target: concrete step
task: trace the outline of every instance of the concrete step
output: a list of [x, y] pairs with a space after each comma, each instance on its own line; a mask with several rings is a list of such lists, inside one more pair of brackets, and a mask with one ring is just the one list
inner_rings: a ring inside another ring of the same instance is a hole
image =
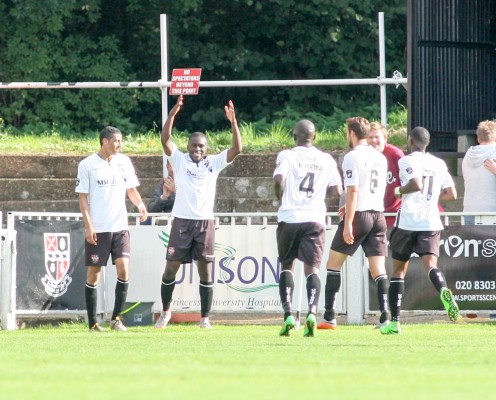
[[[67, 178], [75, 178], [77, 174], [77, 169], [79, 162], [86, 156], [19, 156], [5, 155], [0, 158], [0, 179], [27, 179], [31, 178], [48, 179], [58, 178], [62, 179]], [[240, 155], [236, 158], [231, 166], [222, 171], [221, 175], [228, 177], [263, 177], [271, 176], [275, 166], [276, 154], [270, 155]], [[163, 160], [161, 156], [155, 155], [151, 156], [133, 155], [129, 155], [135, 167], [137, 174], [140, 179], [158, 177], [162, 176], [163, 166]]]
[[[52, 178], [40, 178], [0, 179], [0, 201], [13, 201], [22, 202], [28, 200], [34, 201], [65, 200], [77, 199], [77, 195], [75, 192], [75, 177], [58, 179]], [[219, 177], [217, 185], [217, 198], [232, 198], [236, 197], [256, 199], [274, 199], [273, 184], [273, 179], [268, 177], [250, 178], [233, 178]], [[149, 198], [153, 193], [155, 188], [161, 181], [160, 176], [150, 178], [139, 178], [140, 184], [138, 189], [143, 198]]]

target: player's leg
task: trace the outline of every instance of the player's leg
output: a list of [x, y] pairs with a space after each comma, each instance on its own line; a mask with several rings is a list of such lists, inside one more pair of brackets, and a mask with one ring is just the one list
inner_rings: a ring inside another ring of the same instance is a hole
[[377, 291], [377, 297], [381, 314], [379, 321], [378, 328], [386, 325], [389, 323], [388, 312], [388, 298], [389, 282], [385, 268], [385, 256], [368, 256], [369, 266], [369, 270], [374, 281], [376, 285]]
[[96, 313], [97, 301], [97, 288], [100, 277], [101, 267], [99, 266], [87, 266], [87, 272], [85, 288], [85, 297], [89, 329], [95, 331], [103, 331], [104, 329], [98, 324], [97, 319]]
[[451, 321], [457, 321], [459, 314], [459, 308], [450, 289], [447, 286], [446, 279], [442, 271], [437, 266], [437, 256], [430, 254], [428, 255], [422, 255], [422, 261], [427, 272], [429, 279], [435, 288], [440, 294], [440, 298], [448, 316]]
[[276, 231], [276, 237], [279, 259], [281, 263], [281, 271], [279, 277], [279, 294], [284, 315], [283, 316], [284, 323], [279, 332], [279, 336], [290, 336], [290, 331], [295, 328], [296, 321], [292, 313], [292, 304], [294, 289], [294, 275], [293, 273], [294, 261], [297, 255], [299, 242], [297, 229], [299, 224], [291, 224], [280, 222]]
[[279, 333], [280, 336], [289, 336], [292, 329], [294, 329], [296, 323], [293, 315], [292, 314], [292, 304], [294, 289], [293, 264], [288, 265], [282, 265], [279, 280], [279, 293], [284, 314], [283, 318], [284, 320], [283, 325]]
[[404, 278], [408, 269], [410, 256], [412, 252], [412, 239], [417, 234], [397, 228], [393, 228], [391, 233], [389, 242], [392, 251], [393, 267], [388, 293], [388, 299], [391, 316], [391, 320], [389, 324], [380, 328], [381, 334], [401, 334], [400, 322], [401, 304], [404, 294]]
[[209, 314], [211, 310], [213, 301], [213, 288], [212, 267], [214, 258], [215, 232], [215, 224], [213, 220], [205, 220], [195, 224], [193, 231], [193, 256], [197, 261], [198, 270], [200, 282], [199, 283], [199, 290], [201, 306], [201, 311], [200, 328], [207, 329], [211, 328], [209, 318]]
[[306, 320], [305, 327], [304, 336], [311, 337], [315, 336], [316, 331], [317, 327], [316, 316], [318, 305], [318, 300], [320, 296], [321, 288], [321, 282], [319, 276], [319, 268], [309, 266], [305, 264], [306, 288], [307, 294], [308, 308], [308, 312]]
[[117, 276], [117, 280], [115, 288], [115, 300], [110, 325], [112, 330], [121, 331], [127, 331], [127, 329], [122, 322], [120, 315], [126, 301], [129, 282], [129, 267], [130, 245], [130, 238], [129, 231], [126, 230], [112, 234], [111, 247], [112, 260], [116, 267]]
[[325, 241], [325, 230], [322, 225], [315, 223], [306, 223], [303, 228], [305, 233], [301, 241], [299, 251], [298, 258], [304, 262], [304, 274], [306, 278], [306, 286], [308, 310], [305, 325], [304, 337], [315, 337], [317, 326], [316, 317], [321, 289], [321, 283], [319, 275], [319, 271], [322, 260]]
[[182, 263], [188, 263], [192, 262], [191, 248], [193, 239], [192, 230], [196, 221], [179, 218], [174, 218], [172, 224], [166, 254], [166, 264], [164, 272], [162, 276], [160, 289], [162, 304], [162, 311], [160, 316], [155, 325], [155, 329], [165, 329], [171, 318], [171, 313], [170, 308], [176, 281], [176, 275]]
[[344, 254], [331, 249], [329, 255], [326, 267], [327, 271], [325, 290], [325, 311], [322, 319], [318, 325], [318, 329], [335, 329], [336, 325], [335, 312], [336, 308], [337, 296], [341, 286], [341, 269], [344, 262], [348, 256]]
[[213, 296], [212, 268], [212, 262], [208, 262], [204, 260], [198, 260], [197, 262], [200, 281], [199, 286], [199, 290], [201, 306], [201, 311], [200, 328], [210, 329], [211, 327], [209, 320], [209, 314], [212, 308]]
[[85, 265], [87, 265], [87, 271], [85, 287], [85, 297], [89, 328], [90, 330], [99, 332], [105, 330], [98, 324], [96, 315], [97, 299], [97, 288], [101, 273], [101, 268], [106, 265], [111, 251], [111, 233], [97, 233], [97, 241], [95, 246], [85, 241]]
[[386, 237], [387, 227], [383, 212], [363, 212], [358, 215], [362, 220], [361, 227], [362, 225], [364, 230], [367, 226], [371, 228], [362, 242], [362, 247], [369, 262], [369, 270], [376, 285], [378, 302], [381, 315], [377, 327], [385, 326], [389, 323], [388, 316], [388, 304], [387, 299], [389, 286], [389, 282], [385, 265], [385, 259], [388, 254], [387, 235]]
[[404, 294], [404, 277], [408, 268], [409, 261], [394, 259], [393, 257], [393, 270], [388, 292], [388, 298], [391, 317], [391, 321], [387, 325], [380, 327], [381, 334], [401, 334], [400, 319], [401, 305]]
[[440, 294], [440, 298], [450, 320], [455, 321], [458, 319], [459, 309], [457, 304], [451, 291], [447, 286], [445, 277], [441, 270], [437, 266], [437, 262], [439, 254], [440, 235], [440, 231], [433, 231], [429, 232], [419, 232], [415, 246], [415, 252], [420, 255], [425, 269], [431, 282]]
[[165, 269], [162, 277], [160, 290], [162, 303], [162, 311], [160, 316], [155, 325], [155, 329], [165, 329], [171, 318], [171, 313], [170, 308], [172, 300], [173, 293], [175, 288], [175, 279], [177, 272], [181, 265], [181, 261], [167, 261]]

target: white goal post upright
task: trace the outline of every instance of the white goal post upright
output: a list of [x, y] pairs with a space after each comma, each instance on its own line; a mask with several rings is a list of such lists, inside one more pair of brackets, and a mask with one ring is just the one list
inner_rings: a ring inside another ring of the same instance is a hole
[[[160, 14], [160, 26], [161, 60], [161, 82], [168, 82], [168, 52], [167, 29], [167, 14]], [[161, 128], [163, 127], [168, 116], [168, 100], [167, 91], [164, 87], [161, 91], [162, 109], [162, 121]], [[163, 175], [164, 177], [168, 176], [168, 172], [166, 166], [166, 156], [163, 152]]]

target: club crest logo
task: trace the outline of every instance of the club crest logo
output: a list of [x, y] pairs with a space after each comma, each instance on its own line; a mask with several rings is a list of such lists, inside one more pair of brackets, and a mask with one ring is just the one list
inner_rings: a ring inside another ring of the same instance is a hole
[[352, 170], [346, 170], [346, 177], [349, 179], [351, 179], [353, 175], [352, 172]]
[[44, 233], [44, 241], [45, 263], [46, 275], [41, 279], [47, 294], [53, 297], [59, 297], [66, 293], [72, 280], [68, 273], [70, 265], [70, 233]]

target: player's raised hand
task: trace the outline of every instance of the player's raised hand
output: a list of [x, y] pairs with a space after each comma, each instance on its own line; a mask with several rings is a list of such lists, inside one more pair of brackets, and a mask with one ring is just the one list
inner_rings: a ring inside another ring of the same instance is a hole
[[169, 113], [169, 117], [173, 117], [177, 115], [179, 112], [184, 103], [184, 99], [183, 95], [180, 95], [177, 100], [176, 103]]
[[224, 108], [226, 115], [227, 118], [231, 123], [236, 120], [234, 105], [232, 101], [233, 100], [229, 100], [228, 105], [224, 106]]

